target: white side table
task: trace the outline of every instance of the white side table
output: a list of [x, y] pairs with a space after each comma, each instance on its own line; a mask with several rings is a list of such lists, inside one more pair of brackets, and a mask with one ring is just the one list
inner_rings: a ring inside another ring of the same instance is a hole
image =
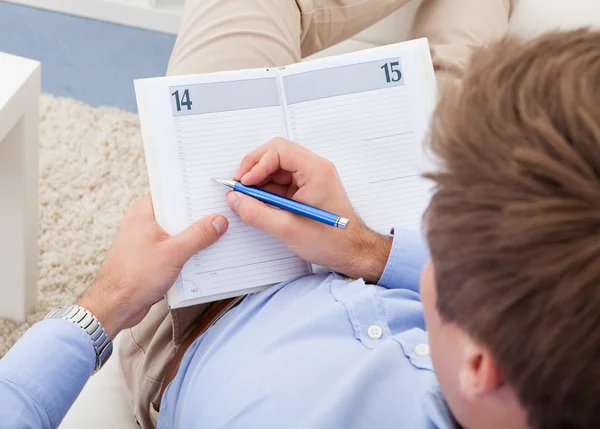
[[37, 269], [38, 253], [37, 236], [38, 214], [38, 145], [39, 99], [41, 83], [41, 68], [39, 62], [6, 54], [0, 52], [0, 315], [22, 320], [35, 306], [37, 291]]

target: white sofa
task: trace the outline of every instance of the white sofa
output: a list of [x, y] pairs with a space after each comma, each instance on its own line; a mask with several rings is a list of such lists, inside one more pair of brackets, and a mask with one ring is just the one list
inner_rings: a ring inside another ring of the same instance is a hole
[[[61, 425], [59, 429], [103, 429], [107, 428], [130, 429], [139, 428], [133, 419], [125, 399], [119, 376], [119, 367], [116, 354], [100, 373], [93, 376]], [[511, 32], [523, 36], [535, 35], [553, 28], [573, 28], [583, 26], [600, 26], [600, 0], [520, 0], [511, 22]], [[321, 56], [347, 52], [405, 40], [418, 3], [414, 1], [374, 26], [353, 38], [316, 55]]]

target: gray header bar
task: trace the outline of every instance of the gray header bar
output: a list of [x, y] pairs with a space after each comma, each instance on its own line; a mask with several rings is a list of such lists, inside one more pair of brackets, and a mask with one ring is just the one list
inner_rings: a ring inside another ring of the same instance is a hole
[[280, 102], [276, 77], [266, 78], [196, 84], [190, 85], [169, 87], [173, 116], [180, 116], [221, 112], [255, 108], [279, 106]]
[[283, 84], [285, 91], [287, 104], [292, 104], [319, 99], [379, 89], [394, 86], [404, 85], [404, 77], [399, 58], [387, 59], [355, 64], [299, 73], [283, 77]]

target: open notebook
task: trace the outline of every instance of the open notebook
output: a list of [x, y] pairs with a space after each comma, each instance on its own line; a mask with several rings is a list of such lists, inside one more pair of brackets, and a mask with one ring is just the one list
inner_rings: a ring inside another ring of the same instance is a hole
[[168, 296], [169, 305], [174, 308], [250, 293], [287, 279], [311, 272], [312, 266], [294, 255], [276, 239], [243, 224], [227, 205], [223, 188], [211, 181], [210, 177], [231, 177], [245, 154], [274, 137], [284, 137], [300, 144], [335, 163], [350, 198], [358, 213], [371, 228], [389, 234], [390, 227], [419, 228], [421, 216], [429, 198], [428, 184], [420, 178], [424, 160], [422, 145], [435, 100], [435, 81], [427, 39], [421, 39], [272, 69], [256, 69], [209, 74], [135, 80], [135, 86], [155, 214], [159, 224], [170, 234], [177, 234], [203, 215], [222, 213], [230, 220], [229, 230], [216, 244], [194, 256], [186, 265]]

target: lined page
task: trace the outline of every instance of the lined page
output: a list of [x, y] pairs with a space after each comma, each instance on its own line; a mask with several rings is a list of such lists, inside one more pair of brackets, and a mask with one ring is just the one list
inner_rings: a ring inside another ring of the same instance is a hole
[[[156, 111], [154, 122], [157, 169], [161, 179], [166, 228], [171, 235], [179, 232], [201, 217], [215, 213], [223, 213], [229, 220], [229, 230], [216, 244], [197, 254], [186, 264], [176, 284], [179, 301], [209, 299], [215, 295], [231, 295], [235, 292], [270, 285], [309, 271], [307, 263], [296, 257], [278, 240], [243, 224], [237, 215], [230, 211], [226, 203], [226, 189], [211, 181], [211, 177], [230, 178], [239, 166], [242, 157], [253, 149], [274, 137], [286, 135], [284, 118], [274, 73], [266, 71], [256, 71], [254, 78], [233, 81], [197, 82], [198, 77], [168, 85], [164, 81], [153, 89], [152, 93], [160, 91], [161, 97], [156, 96], [150, 103], [167, 103], [169, 115]], [[164, 99], [164, 94], [170, 97], [170, 101]], [[188, 102], [192, 103], [188, 110]]]
[[430, 85], [427, 65], [421, 61], [420, 50], [426, 42], [408, 43], [367, 51], [363, 54], [324, 59], [292, 66], [281, 74], [287, 105], [288, 126], [293, 140], [333, 162], [336, 166], [352, 202], [362, 219], [372, 228], [383, 233], [389, 233], [391, 227], [419, 229], [422, 215], [429, 199], [429, 184], [420, 177], [423, 165], [423, 140], [431, 111], [434, 96]]

